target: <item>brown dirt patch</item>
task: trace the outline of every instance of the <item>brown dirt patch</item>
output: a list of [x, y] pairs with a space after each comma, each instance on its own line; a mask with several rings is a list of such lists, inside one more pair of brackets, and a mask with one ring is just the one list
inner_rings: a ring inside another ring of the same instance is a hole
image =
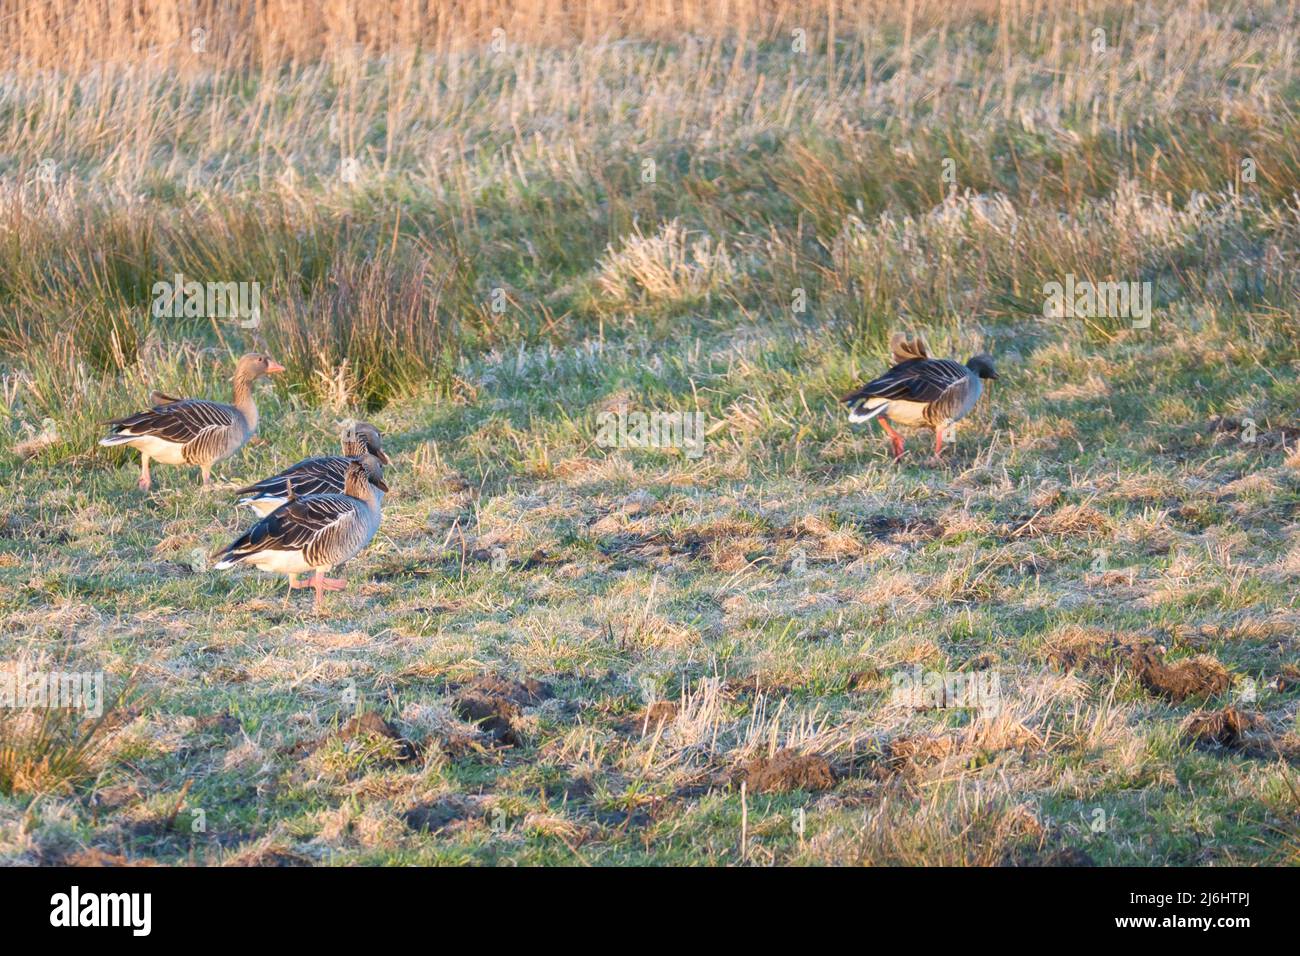
[[1154, 638], [1143, 634], [1110, 632], [1098, 629], [1071, 626], [1057, 632], [1045, 642], [1046, 660], [1068, 671], [1107, 663], [1117, 656], [1125, 657], [1154, 644]]
[[660, 700], [636, 713], [619, 724], [619, 728], [622, 732], [631, 734], [654, 733], [663, 725], [675, 720], [679, 711], [679, 706], [676, 701], [666, 700]]
[[553, 696], [550, 687], [543, 682], [530, 678], [525, 678], [521, 681], [496, 675], [481, 675], [458, 688], [458, 694], [472, 693], [504, 698], [519, 706], [534, 706]]
[[398, 763], [414, 760], [419, 754], [419, 749], [397, 731], [394, 726], [372, 710], [368, 710], [363, 714], [358, 714], [340, 727], [337, 736], [342, 740], [374, 740], [391, 741], [385, 745], [391, 749], [391, 757]]
[[1051, 867], [1092, 867], [1097, 865], [1093, 858], [1083, 849], [1076, 847], [1062, 847], [1052, 851], [1042, 858], [1041, 865]]
[[1004, 861], [1005, 865], [1017, 867], [1092, 867], [1098, 865], [1088, 852], [1080, 847], [1059, 845], [1051, 847], [1031, 845], [1014, 848], [1006, 857]]
[[520, 716], [520, 709], [511, 701], [505, 698], [470, 692], [461, 692], [453, 702], [453, 708], [460, 717], [474, 724], [496, 744], [504, 746], [516, 746], [522, 743], [522, 739], [515, 730], [513, 721]]
[[787, 792], [795, 790], [816, 791], [829, 789], [835, 785], [836, 776], [832, 767], [824, 757], [784, 749], [778, 751], [770, 757], [763, 756], [757, 757], [740, 766], [733, 775], [733, 782], [745, 782], [748, 791], [754, 793], [777, 792]]
[[[1285, 447], [1300, 439], [1300, 427], [1288, 425], [1273, 425], [1266, 419], [1256, 425], [1255, 444], [1258, 448], [1270, 450]], [[1225, 416], [1215, 416], [1205, 425], [1205, 430], [1215, 444], [1225, 441], [1240, 441], [1245, 427], [1243, 419]]]
[[618, 534], [600, 541], [597, 546], [602, 553], [613, 560], [616, 570], [654, 559], [661, 560], [679, 556], [706, 561], [721, 569], [736, 568], [767, 554], [771, 547], [769, 536], [749, 522], [721, 520], [678, 531], [664, 531], [647, 534], [631, 533]]
[[940, 537], [943, 533], [943, 527], [939, 521], [933, 518], [916, 515], [904, 516], [875, 514], [843, 516], [844, 523], [853, 527], [860, 532], [874, 538], [902, 542], [914, 542], [930, 540]]
[[228, 712], [197, 718], [195, 722], [195, 730], [199, 732], [208, 732], [227, 735], [237, 732], [241, 726], [238, 720]]
[[[563, 566], [569, 563], [568, 559], [552, 555], [543, 549], [537, 548], [526, 558], [511, 558], [506, 561], [506, 565], [510, 570], [529, 571], [541, 567], [556, 567]], [[495, 549], [477, 548], [466, 553], [467, 559], [479, 563], [491, 563], [496, 559]], [[459, 552], [450, 552], [445, 560], [459, 561]]]
[[1269, 735], [1267, 721], [1261, 714], [1244, 712], [1230, 706], [1218, 711], [1197, 711], [1186, 718], [1180, 728], [1183, 739], [1201, 748], [1222, 748], [1245, 753], [1252, 756], [1277, 756], [1280, 750]]
[[891, 773], [900, 774], [908, 778], [917, 776], [923, 768], [944, 761], [958, 751], [958, 742], [953, 738], [948, 736], [922, 735], [897, 737], [885, 746], [885, 767]]
[[1231, 677], [1226, 668], [1213, 657], [1202, 655], [1168, 664], [1163, 663], [1153, 650], [1144, 650], [1134, 655], [1133, 669], [1140, 682], [1148, 691], [1176, 703], [1195, 697], [1213, 697], [1226, 691], [1231, 683]]
[[237, 855], [226, 862], [226, 866], [279, 868], [286, 867], [310, 867], [315, 865], [314, 861], [308, 857], [283, 847], [271, 846], [248, 850]]
[[452, 701], [453, 708], [461, 718], [473, 723], [497, 745], [516, 746], [523, 743], [515, 725], [523, 706], [533, 706], [552, 696], [549, 687], [537, 680], [527, 679], [521, 681], [494, 675], [483, 675], [460, 687]]
[[745, 677], [729, 678], [723, 681], [719, 688], [723, 695], [729, 697], [735, 697], [756, 695], [762, 693], [770, 697], [781, 696], [787, 696], [793, 693], [793, 689], [785, 685], [769, 682], [757, 674]]
[[478, 817], [481, 809], [477, 802], [466, 797], [454, 796], [415, 807], [403, 814], [403, 818], [408, 827], [417, 831], [437, 832], [456, 822]]
[[848, 677], [846, 689], [851, 693], [864, 693], [888, 689], [891, 685], [890, 678], [878, 669], [871, 668], [852, 672]]

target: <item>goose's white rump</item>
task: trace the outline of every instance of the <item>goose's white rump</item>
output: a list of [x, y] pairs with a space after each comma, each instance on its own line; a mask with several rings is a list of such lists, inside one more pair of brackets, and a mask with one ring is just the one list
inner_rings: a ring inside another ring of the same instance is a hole
[[[263, 571], [284, 574], [300, 574], [316, 569], [306, 561], [304, 554], [301, 550], [264, 550], [241, 559], [223, 560], [213, 567], [218, 570], [224, 570], [233, 567], [241, 561], [252, 565]], [[331, 567], [323, 565], [320, 570], [327, 572]]]
[[903, 400], [892, 400], [881, 398], [871, 398], [864, 403], [860, 403], [850, 409], [849, 421], [856, 423], [868, 422], [883, 414], [898, 423], [909, 426], [918, 427], [924, 424], [924, 415], [926, 404]]
[[126, 431], [101, 439], [98, 445], [111, 447], [125, 445], [135, 448], [151, 458], [164, 464], [175, 465], [185, 464], [184, 455], [184, 444], [169, 441], [153, 435], [136, 435]]

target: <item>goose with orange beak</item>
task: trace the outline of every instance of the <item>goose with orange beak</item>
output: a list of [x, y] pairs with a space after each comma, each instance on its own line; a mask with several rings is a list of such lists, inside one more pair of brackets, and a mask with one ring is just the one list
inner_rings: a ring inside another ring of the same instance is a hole
[[154, 403], [152, 409], [110, 421], [111, 434], [98, 443], [103, 446], [129, 445], [141, 452], [140, 488], [147, 491], [151, 487], [150, 462], [154, 460], [171, 465], [197, 465], [201, 470], [203, 486], [210, 484], [211, 466], [237, 452], [257, 430], [258, 413], [253, 394], [253, 384], [263, 376], [283, 372], [285, 368], [265, 353], [249, 353], [238, 359], [233, 380], [234, 403], [224, 404], [203, 399], [177, 398], [156, 391], [151, 397]]
[[[382, 479], [370, 476], [360, 461], [352, 459], [346, 468], [343, 493], [314, 494], [296, 498], [292, 478], [286, 491], [288, 501], [257, 522], [248, 532], [214, 555], [216, 570], [225, 570], [243, 562], [265, 571], [288, 575], [290, 590], [308, 586], [315, 590], [314, 608], [321, 611], [323, 591], [345, 589], [347, 581], [325, 577], [331, 569], [351, 559], [368, 545], [379, 528], [381, 516], [379, 493], [389, 490]], [[310, 582], [300, 583], [297, 576], [311, 572]]]

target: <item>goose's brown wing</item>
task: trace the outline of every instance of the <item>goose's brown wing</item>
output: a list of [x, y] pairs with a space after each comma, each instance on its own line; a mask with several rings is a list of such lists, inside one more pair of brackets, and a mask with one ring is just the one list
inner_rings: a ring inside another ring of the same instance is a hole
[[883, 375], [867, 383], [840, 399], [847, 404], [867, 398], [881, 398], [893, 400], [904, 400], [929, 404], [941, 398], [952, 389], [965, 387], [968, 378], [965, 367], [955, 361], [944, 359], [913, 359], [897, 364]]
[[247, 532], [217, 555], [222, 560], [236, 561], [264, 551], [300, 551], [306, 549], [312, 541], [355, 513], [358, 502], [346, 496], [329, 494], [300, 498], [283, 505], [259, 521]]
[[351, 459], [343, 456], [322, 456], [306, 459], [296, 463], [278, 474], [238, 490], [236, 494], [254, 497], [284, 498], [288, 496], [290, 481], [294, 495], [301, 497], [323, 494], [339, 494], [343, 492], [345, 475]]
[[228, 428], [235, 424], [236, 412], [232, 407], [218, 403], [199, 399], [183, 399], [159, 405], [147, 411], [109, 421], [115, 434], [148, 435], [178, 444], [187, 444], [212, 428]]

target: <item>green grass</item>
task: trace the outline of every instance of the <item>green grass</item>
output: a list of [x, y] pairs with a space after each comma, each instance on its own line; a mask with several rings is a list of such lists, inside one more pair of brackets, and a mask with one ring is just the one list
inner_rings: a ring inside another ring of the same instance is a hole
[[[254, 573], [191, 573], [187, 555], [231, 537], [244, 522], [222, 494], [202, 495], [189, 475], [168, 470], [147, 499], [134, 490], [132, 468], [75, 463], [17, 468], [2, 505], [11, 517], [0, 546], [7, 642], [68, 647], [115, 679], [138, 667], [148, 700], [113, 737], [112, 756], [79, 794], [44, 801], [51, 823], [18, 858], [57, 859], [83, 844], [175, 862], [255, 859], [270, 846], [321, 862], [1027, 862], [1073, 846], [1101, 863], [1267, 862], [1294, 807], [1269, 796], [1292, 771], [1281, 761], [1190, 747], [1178, 726], [1196, 707], [1234, 704], [1265, 715], [1284, 753], [1295, 732], [1295, 684], [1271, 689], [1291, 661], [1284, 641], [1296, 624], [1293, 519], [1299, 483], [1282, 450], [1169, 419], [1106, 439], [1107, 424], [1044, 427], [1080, 362], [1102, 365], [1114, 403], [1174, 392], [1185, 369], [1232, 345], [1234, 329], [1165, 330], [1166, 359], [1156, 362], [1132, 340], [1101, 348], [1063, 331], [1048, 356], [1010, 367], [943, 463], [931, 463], [916, 442], [902, 468], [888, 462], [883, 441], [848, 427], [831, 399], [847, 356], [824, 338], [781, 330], [705, 341], [695, 383], [710, 422], [743, 405], [766, 410], [717, 431], [698, 463], [660, 452], [592, 449], [590, 411], [620, 389], [637, 402], [641, 347], [607, 345], [600, 367], [566, 380], [561, 409], [525, 401], [550, 375], [547, 364], [526, 362], [499, 391], [486, 361], [465, 370], [480, 399], [461, 406], [411, 398], [375, 415], [396, 460], [380, 538], [346, 569], [352, 589], [330, 597], [330, 617], [314, 619], [304, 596], [285, 609], [282, 582]], [[1235, 681], [1221, 696], [1173, 704], [1139, 685], [1124, 654], [1096, 654], [1071, 669], [1049, 653], [1057, 639], [1083, 629], [1162, 644], [1170, 661], [1202, 652], [1221, 660]], [[936, 671], [995, 669], [1008, 715], [991, 728], [966, 709], [914, 712], [890, 702], [890, 674], [913, 662]], [[736, 766], [775, 746], [825, 755], [840, 778], [826, 793], [747, 793], [749, 829], [742, 858]], [[455, 710], [456, 687], [483, 673], [544, 681], [554, 695], [519, 710], [515, 746], [498, 746]], [[229, 480], [273, 470], [296, 458], [318, 415], [272, 397], [262, 444], [224, 467]], [[416, 761], [393, 763], [382, 750], [329, 736], [357, 709], [348, 689], [421, 747]], [[891, 761], [891, 741], [922, 735], [951, 737], [954, 749], [935, 762]], [[1194, 398], [1201, 419], [1246, 385], [1225, 367]], [[627, 721], [652, 699], [677, 701], [689, 697], [660, 733]], [[186, 809], [206, 812], [206, 832], [160, 826], [187, 780]], [[451, 805], [441, 832], [422, 832], [404, 822], [411, 809]], [[133, 798], [91, 821], [92, 795], [122, 790]], [[653, 389], [665, 408], [693, 401], [689, 387]], [[949, 830], [969, 823], [971, 846], [952, 850]], [[1241, 702], [1244, 677], [1263, 687], [1254, 702]], [[205, 730], [195, 720], [224, 713], [234, 719]], [[483, 558], [490, 547], [505, 549], [504, 570]], [[1149, 442], [1177, 444], [1177, 453], [1143, 453]], [[1088, 828], [1099, 808], [1110, 823], [1098, 834]], [[1096, 550], [1107, 550], [1108, 573], [1093, 570]], [[791, 566], [795, 547], [805, 551], [806, 571]], [[803, 840], [789, 822], [804, 809]], [[728, 387], [743, 363], [743, 393]], [[554, 352], [560, 368], [582, 354]]]

